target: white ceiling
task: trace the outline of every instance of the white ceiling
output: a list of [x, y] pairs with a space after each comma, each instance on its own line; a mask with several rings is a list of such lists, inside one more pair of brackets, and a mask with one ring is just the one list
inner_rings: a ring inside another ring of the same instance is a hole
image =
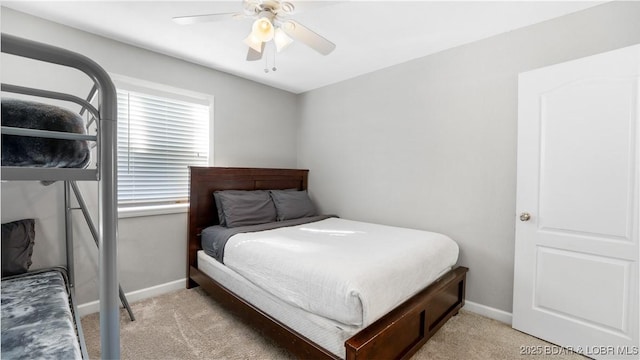
[[[277, 71], [264, 72], [265, 61], [246, 62], [247, 47], [242, 41], [250, 31], [251, 20], [235, 20], [187, 25], [176, 25], [170, 18], [177, 16], [242, 11], [242, 0], [226, 1], [3, 1], [1, 5], [17, 10], [110, 38], [196, 63], [296, 93], [300, 93], [447, 49], [581, 10], [602, 3], [590, 1], [507, 1], [503, 2], [475, 1], [313, 1], [290, 0], [299, 10], [290, 17], [337, 44], [336, 50], [328, 56], [323, 56], [302, 44], [296, 42], [275, 56]], [[268, 67], [272, 69], [274, 56], [267, 51]]]

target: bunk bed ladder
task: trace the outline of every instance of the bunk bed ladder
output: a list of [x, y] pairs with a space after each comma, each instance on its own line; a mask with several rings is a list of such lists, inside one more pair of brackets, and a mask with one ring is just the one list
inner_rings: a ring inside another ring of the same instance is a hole
[[[69, 269], [69, 279], [70, 287], [75, 288], [75, 276], [73, 266], [74, 262], [73, 253], [73, 234], [71, 224], [71, 210], [81, 210], [87, 224], [94, 240], [96, 246], [99, 250], [98, 232], [90, 215], [85, 201], [75, 181], [64, 181], [65, 205], [65, 224], [67, 244], [67, 262]], [[125, 294], [120, 285], [118, 285], [119, 297], [123, 306], [127, 311], [131, 321], [135, 321], [135, 317], [129, 304]], [[78, 207], [71, 207], [70, 189], [72, 190], [78, 203]]]

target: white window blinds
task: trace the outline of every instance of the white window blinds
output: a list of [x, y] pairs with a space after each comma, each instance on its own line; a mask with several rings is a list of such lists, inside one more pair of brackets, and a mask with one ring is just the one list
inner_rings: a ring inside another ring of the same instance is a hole
[[188, 198], [189, 176], [188, 166], [207, 166], [209, 149], [209, 106], [118, 89], [117, 93], [118, 97], [118, 200], [120, 205], [147, 205], [186, 202]]

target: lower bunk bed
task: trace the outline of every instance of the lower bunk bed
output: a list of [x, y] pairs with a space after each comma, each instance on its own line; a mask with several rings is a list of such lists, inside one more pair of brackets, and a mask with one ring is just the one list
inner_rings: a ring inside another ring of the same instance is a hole
[[[465, 287], [467, 267], [455, 267], [458, 250], [454, 242], [441, 234], [350, 221], [331, 217], [302, 219], [299, 224], [290, 224], [278, 214], [278, 223], [286, 223], [284, 227], [263, 224], [270, 229], [256, 229], [254, 225], [238, 232], [230, 225], [220, 226], [219, 210], [236, 212], [241, 206], [227, 207], [212, 196], [215, 192], [233, 190], [260, 192], [267, 189], [272, 196], [283, 189], [285, 194], [307, 193], [290, 191], [307, 189], [307, 170], [228, 168], [192, 168], [188, 251], [188, 287], [200, 286], [220, 303], [297, 357], [307, 359], [405, 359], [410, 357], [451, 317], [464, 305]], [[212, 232], [225, 234], [225, 243], [221, 247], [210, 240]], [[327, 254], [320, 249], [330, 244], [351, 244]], [[411, 250], [420, 248], [430, 254], [420, 258], [412, 257]], [[409, 247], [392, 248], [395, 241], [415, 243]], [[424, 240], [438, 244], [433, 251], [424, 248]], [[251, 216], [262, 212], [251, 206]], [[268, 278], [270, 286], [260, 282], [261, 278]], [[394, 286], [393, 282], [404, 283], [404, 288]], [[265, 251], [269, 247], [276, 247], [276, 251]], [[265, 264], [259, 258], [270, 257]], [[342, 306], [345, 310], [332, 311]], [[290, 238], [288, 233], [298, 233]]]
[[59, 267], [55, 267], [2, 278], [1, 285], [1, 359], [88, 359], [79, 316], [74, 304], [73, 293], [68, 286], [66, 269]]

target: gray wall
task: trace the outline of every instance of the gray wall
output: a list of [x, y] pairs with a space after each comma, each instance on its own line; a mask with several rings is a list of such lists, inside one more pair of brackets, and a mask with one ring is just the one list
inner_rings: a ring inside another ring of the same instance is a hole
[[438, 231], [449, 235], [459, 243], [461, 251], [459, 263], [470, 268], [467, 294], [470, 301], [509, 312], [512, 308], [516, 177], [517, 73], [634, 44], [640, 43], [640, 3], [614, 2], [439, 53], [306, 93], [300, 96], [300, 119], [298, 142], [298, 167], [311, 169], [309, 182], [312, 196], [324, 212], [341, 214], [345, 218]]
[[[515, 207], [515, 175], [517, 111], [517, 76], [520, 72], [640, 42], [640, 3], [615, 2], [416, 60], [297, 96], [192, 64], [82, 32], [3, 8], [1, 30], [85, 53], [112, 72], [215, 96], [214, 149], [215, 165], [297, 167], [310, 168], [310, 193], [324, 212], [336, 213], [346, 218], [438, 231], [452, 236], [461, 246], [460, 264], [469, 266], [468, 297], [471, 301], [510, 312], [512, 295]], [[120, 219], [120, 275], [126, 292], [184, 278], [186, 214]], [[36, 267], [64, 263], [64, 247], [56, 237], [62, 235], [61, 186], [44, 187], [36, 183], [2, 183], [2, 222], [33, 216], [39, 220], [35, 257]], [[77, 251], [80, 303], [97, 299], [95, 249], [82, 222], [77, 220]], [[13, 60], [2, 58], [2, 81], [16, 77], [37, 84], [48, 83], [68, 87], [66, 78], [42, 70], [18, 76], [6, 70]], [[94, 213], [97, 208], [96, 197], [86, 196]], [[244, 98], [252, 97], [252, 107], [245, 106]]]
[[[84, 54], [102, 65], [108, 72], [211, 95], [215, 98], [215, 114], [213, 130], [214, 148], [214, 165], [222, 166], [296, 167], [297, 97], [293, 94], [179, 60], [76, 30], [2, 7], [1, 20], [1, 32], [16, 35], [59, 46]], [[119, 219], [119, 262], [121, 283], [126, 292], [137, 290], [184, 278], [186, 265], [186, 213], [179, 214]], [[1, 184], [2, 222], [28, 217], [37, 218], [34, 268], [65, 263], [63, 236], [62, 185], [56, 184], [46, 187], [34, 182], [10, 182]], [[78, 95], [84, 97], [89, 89], [73, 75], [65, 71], [52, 71], [46, 67], [27, 68], [25, 64], [31, 62], [4, 55], [2, 59], [2, 82], [72, 91], [79, 89]], [[97, 253], [86, 227], [78, 214], [76, 224], [76, 265], [78, 302], [83, 303], [97, 299]], [[88, 182], [80, 185], [88, 192], [85, 196], [93, 214], [97, 214], [97, 184]], [[250, 107], [245, 99], [251, 99]]]

